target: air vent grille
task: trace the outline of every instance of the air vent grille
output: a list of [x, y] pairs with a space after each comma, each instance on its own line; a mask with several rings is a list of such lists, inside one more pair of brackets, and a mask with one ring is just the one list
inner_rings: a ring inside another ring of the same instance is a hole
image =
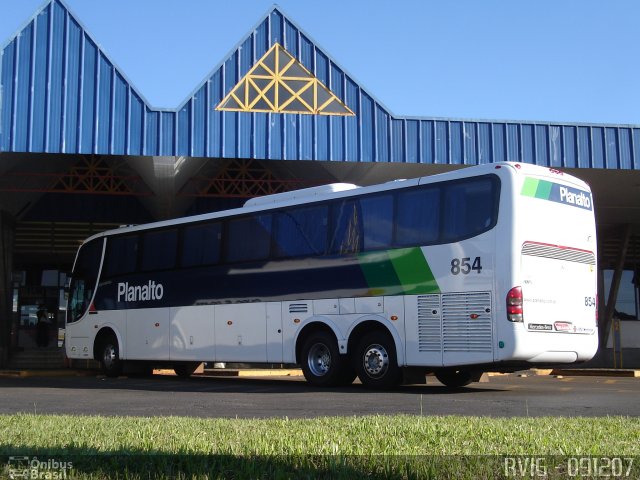
[[595, 255], [591, 252], [564, 247], [560, 247], [551, 245], [546, 245], [535, 243], [525, 243], [522, 248], [522, 254], [524, 255], [540, 257], [593, 265], [595, 265]]
[[492, 351], [491, 297], [489, 292], [470, 292], [472, 293], [449, 294], [442, 294], [442, 333], [444, 352], [458, 352], [479, 353]]
[[307, 313], [308, 311], [308, 305], [305, 303], [297, 303], [293, 304], [289, 304], [289, 313]]
[[418, 348], [419, 352], [441, 352], [441, 331], [440, 308], [440, 299], [439, 295], [424, 295], [418, 297]]

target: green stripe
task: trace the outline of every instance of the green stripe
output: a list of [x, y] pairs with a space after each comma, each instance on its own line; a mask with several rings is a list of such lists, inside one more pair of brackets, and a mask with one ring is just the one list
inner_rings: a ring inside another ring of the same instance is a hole
[[553, 183], [548, 181], [542, 180], [526, 177], [521, 191], [521, 195], [525, 196], [534, 197], [540, 199], [548, 200], [550, 196]]
[[368, 295], [390, 295], [402, 293], [400, 282], [386, 251], [367, 253], [358, 255], [360, 266], [369, 287]]
[[526, 177], [522, 188], [521, 195], [525, 196], [534, 197], [536, 196], [536, 192], [538, 185], [539, 180], [527, 177]]
[[369, 288], [368, 295], [388, 295], [438, 293], [440, 290], [420, 247], [401, 249], [359, 254], [358, 257], [360, 266]]
[[553, 183], [547, 181], [541, 180], [538, 184], [536, 191], [536, 198], [544, 199], [547, 200], [549, 199]]
[[434, 276], [422, 252], [420, 247], [394, 250], [388, 252], [389, 257], [397, 275], [402, 285], [405, 294], [413, 294], [436, 293], [440, 291]]

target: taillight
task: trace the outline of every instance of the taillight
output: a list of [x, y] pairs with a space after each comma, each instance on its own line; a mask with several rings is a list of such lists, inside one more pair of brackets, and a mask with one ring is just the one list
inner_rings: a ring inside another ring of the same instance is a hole
[[506, 298], [507, 314], [508, 320], [514, 322], [523, 322], [523, 301], [522, 288], [518, 286], [511, 289], [509, 291]]

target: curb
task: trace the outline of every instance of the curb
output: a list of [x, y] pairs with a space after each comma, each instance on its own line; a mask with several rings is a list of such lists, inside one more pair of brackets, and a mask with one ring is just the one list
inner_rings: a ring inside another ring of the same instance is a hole
[[274, 370], [270, 369], [243, 369], [239, 370], [222, 370], [219, 372], [215, 370], [205, 370], [203, 375], [216, 376], [227, 376], [250, 377], [279, 376], [302, 376], [303, 374], [301, 369], [278, 369]]
[[626, 369], [552, 369], [549, 375], [564, 376], [597, 376], [631, 378], [640, 378], [640, 370]]
[[97, 371], [87, 370], [0, 370], [0, 378], [15, 378], [38, 377], [80, 377], [96, 375]]
[[[248, 377], [287, 376], [294, 377], [303, 375], [301, 369], [283, 369], [279, 370], [263, 369], [221, 369], [219, 370], [206, 370], [202, 374], [194, 374], [195, 378], [199, 376], [206, 377]], [[75, 377], [98, 376], [102, 373], [96, 370], [81, 370], [70, 369], [66, 370], [0, 370], [0, 378], [54, 377]], [[153, 374], [160, 375], [175, 376], [175, 372], [171, 369], [155, 369]]]
[[[288, 376], [293, 377], [302, 376], [302, 370], [298, 369], [217, 369], [206, 369], [202, 374], [195, 374], [192, 376], [199, 377], [249, 377]], [[174, 371], [170, 369], [155, 369], [153, 374], [160, 375], [175, 375]]]

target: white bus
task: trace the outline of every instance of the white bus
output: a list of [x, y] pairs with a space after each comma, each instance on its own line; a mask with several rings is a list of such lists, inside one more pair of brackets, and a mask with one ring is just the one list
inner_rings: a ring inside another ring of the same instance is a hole
[[299, 364], [308, 382], [320, 386], [349, 385], [357, 376], [366, 387], [391, 388], [405, 379], [422, 380], [432, 371], [444, 385], [459, 387], [478, 380], [483, 371], [512, 371], [532, 366], [589, 361], [598, 346], [596, 302], [596, 235], [592, 195], [587, 183], [554, 169], [504, 162], [468, 168], [449, 173], [364, 187], [341, 183], [252, 199], [242, 208], [109, 231], [88, 238], [79, 249], [72, 273], [66, 328], [66, 352], [69, 358], [100, 360], [107, 376], [119, 375], [124, 366], [167, 366], [188, 377], [201, 362], [238, 362], [256, 364]]

